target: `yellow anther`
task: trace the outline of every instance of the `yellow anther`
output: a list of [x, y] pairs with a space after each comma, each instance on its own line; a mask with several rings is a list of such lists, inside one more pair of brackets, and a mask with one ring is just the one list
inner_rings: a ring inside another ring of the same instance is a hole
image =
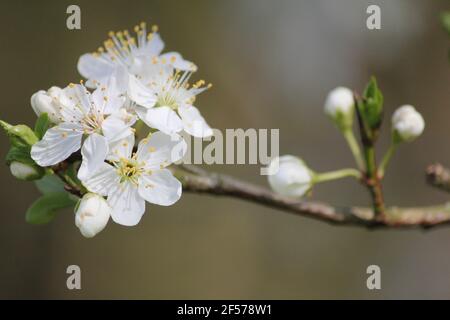
[[159, 29], [157, 25], [153, 25], [151, 28], [152, 32], [154, 32], [154, 33], [158, 32], [158, 28]]

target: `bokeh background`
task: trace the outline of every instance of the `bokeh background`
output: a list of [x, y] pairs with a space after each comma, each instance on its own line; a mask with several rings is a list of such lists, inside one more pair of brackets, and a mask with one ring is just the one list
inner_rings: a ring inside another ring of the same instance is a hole
[[[177, 50], [200, 66], [199, 76], [213, 82], [214, 88], [198, 98], [198, 105], [211, 125], [217, 128], [280, 128], [280, 153], [300, 155], [316, 170], [329, 170], [352, 165], [352, 159], [342, 138], [323, 113], [323, 102], [328, 91], [341, 84], [361, 91], [370, 76], [375, 73], [384, 92], [387, 121], [395, 108], [404, 103], [414, 104], [424, 116], [427, 124], [425, 134], [415, 143], [402, 146], [394, 158], [384, 184], [387, 203], [395, 205], [423, 205], [445, 202], [449, 196], [427, 186], [423, 177], [426, 165], [437, 160], [450, 165], [450, 67], [447, 59], [450, 40], [440, 28], [438, 16], [441, 11], [450, 8], [450, 1], [397, 0], [393, 1], [330, 0], [310, 1], [293, 0], [93, 1], [10, 1], [0, 3], [1, 46], [0, 57], [1, 118], [9, 122], [33, 124], [35, 119], [28, 100], [35, 91], [80, 80], [76, 67], [78, 56], [98, 48], [109, 30], [131, 28], [140, 21], [159, 24], [167, 50]], [[0, 170], [1, 181], [0, 260], [0, 298], [77, 299], [81, 298], [150, 299], [309, 299], [450, 298], [450, 228], [441, 228], [430, 231], [368, 230], [330, 225], [233, 199], [187, 194], [173, 207], [148, 206], [147, 213], [137, 227], [127, 228], [111, 223], [94, 239], [84, 239], [75, 226], [72, 211], [63, 212], [48, 226], [34, 226], [24, 223], [24, 212], [39, 195], [33, 184], [15, 180], [5, 165]], [[366, 190], [353, 181], [347, 180], [318, 186], [312, 198], [340, 205], [364, 205], [370, 202]], [[259, 175], [259, 166], [224, 166], [211, 168], [264, 185], [267, 180]], [[66, 28], [66, 9], [69, 4], [79, 4], [82, 12], [82, 30], [72, 32]], [[69, 291], [66, 287], [66, 267], [72, 264], [80, 265], [82, 272], [82, 291]], [[369, 291], [366, 287], [366, 267], [372, 264], [380, 265], [382, 272], [382, 291]], [[382, 29], [374, 32], [365, 28], [368, 4], [378, 4], [382, 11]], [[389, 140], [388, 120], [378, 148], [385, 149]], [[0, 135], [1, 156], [5, 157], [8, 147], [7, 138]]]

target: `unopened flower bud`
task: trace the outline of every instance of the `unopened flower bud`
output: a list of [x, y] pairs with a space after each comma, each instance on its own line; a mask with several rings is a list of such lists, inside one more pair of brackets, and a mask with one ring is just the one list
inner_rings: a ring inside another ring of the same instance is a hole
[[397, 109], [394, 113], [392, 117], [392, 124], [394, 135], [394, 140], [397, 142], [410, 142], [412, 141], [422, 134], [425, 126], [424, 120], [420, 113], [416, 111], [414, 107], [410, 105], [404, 105]]
[[351, 127], [353, 121], [354, 111], [354, 99], [352, 91], [350, 89], [343, 87], [338, 87], [331, 91], [328, 95], [325, 104], [325, 112], [337, 125], [341, 130], [346, 129]]
[[43, 169], [37, 166], [17, 161], [12, 161], [10, 164], [10, 170], [12, 175], [17, 178], [17, 179], [30, 181], [39, 179], [43, 176], [44, 172]]
[[60, 123], [60, 96], [63, 90], [61, 88], [54, 86], [47, 91], [41, 90], [33, 94], [31, 98], [31, 105], [33, 109], [38, 116], [43, 113], [47, 113], [51, 122], [56, 123]]
[[91, 238], [103, 230], [107, 224], [112, 210], [106, 201], [103, 197], [97, 194], [91, 193], [87, 193], [81, 200], [79, 204], [76, 209], [75, 220], [75, 224], [80, 230], [82, 235], [87, 238]]
[[288, 155], [274, 158], [269, 165], [269, 171], [268, 180], [271, 187], [274, 191], [285, 196], [296, 197], [300, 197], [309, 191], [312, 185], [313, 173], [302, 160], [294, 156]]

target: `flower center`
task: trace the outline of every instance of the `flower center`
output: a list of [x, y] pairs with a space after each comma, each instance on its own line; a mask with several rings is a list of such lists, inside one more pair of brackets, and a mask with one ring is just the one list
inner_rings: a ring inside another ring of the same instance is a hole
[[119, 175], [121, 179], [120, 182], [122, 183], [128, 181], [132, 182], [132, 183], [137, 185], [138, 184], [138, 180], [139, 176], [146, 170], [134, 159], [130, 159], [122, 158], [117, 164], [116, 162], [116, 167]]
[[86, 115], [85, 116], [82, 120], [83, 125], [85, 134], [100, 133], [101, 133], [101, 126], [104, 119], [103, 115], [101, 114], [90, 113]]
[[108, 32], [109, 39], [104, 42], [104, 46], [99, 48], [96, 52], [93, 53], [94, 57], [102, 58], [114, 62], [130, 67], [133, 61], [129, 58], [141, 52], [141, 49], [146, 47], [148, 42], [152, 41], [153, 37], [158, 31], [158, 27], [155, 25], [151, 27], [151, 32], [147, 33], [146, 24], [143, 22], [134, 27], [135, 36], [132, 36], [127, 30], [116, 32]]
[[174, 110], [177, 110], [178, 108], [178, 104], [176, 100], [173, 96], [168, 93], [165, 93], [161, 95], [158, 95], [158, 99], [156, 103], [156, 107], [160, 107], [165, 106], [169, 107]]

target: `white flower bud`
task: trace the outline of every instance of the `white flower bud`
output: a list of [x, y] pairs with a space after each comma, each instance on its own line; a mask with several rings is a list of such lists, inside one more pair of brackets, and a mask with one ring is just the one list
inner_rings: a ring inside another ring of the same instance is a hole
[[422, 134], [425, 126], [424, 120], [420, 113], [416, 111], [414, 107], [410, 105], [404, 105], [397, 109], [394, 113], [392, 117], [392, 125], [396, 139], [400, 141], [404, 141], [408, 142], [412, 141]]
[[10, 164], [10, 170], [12, 175], [18, 179], [23, 180], [29, 180], [27, 181], [39, 179], [43, 174], [42, 170], [34, 166], [16, 161], [12, 161]]
[[279, 157], [274, 158], [269, 165], [269, 171], [268, 180], [272, 189], [276, 192], [283, 195], [293, 197], [301, 197], [312, 187], [313, 173], [302, 160], [294, 156], [288, 155]]
[[60, 96], [63, 90], [60, 88], [55, 86], [50, 88], [47, 92], [43, 90], [41, 90], [33, 94], [31, 98], [31, 105], [33, 109], [38, 116], [43, 113], [47, 113], [50, 120], [54, 123], [60, 123], [60, 101], [59, 103]]
[[352, 124], [354, 112], [354, 99], [352, 91], [350, 89], [343, 87], [338, 87], [331, 91], [328, 95], [325, 104], [325, 113], [334, 120], [341, 129], [351, 126]]
[[75, 224], [80, 230], [83, 236], [87, 238], [92, 238], [97, 234], [104, 229], [108, 221], [112, 210], [106, 201], [103, 197], [97, 194], [89, 193], [84, 196], [76, 209], [75, 220]]

